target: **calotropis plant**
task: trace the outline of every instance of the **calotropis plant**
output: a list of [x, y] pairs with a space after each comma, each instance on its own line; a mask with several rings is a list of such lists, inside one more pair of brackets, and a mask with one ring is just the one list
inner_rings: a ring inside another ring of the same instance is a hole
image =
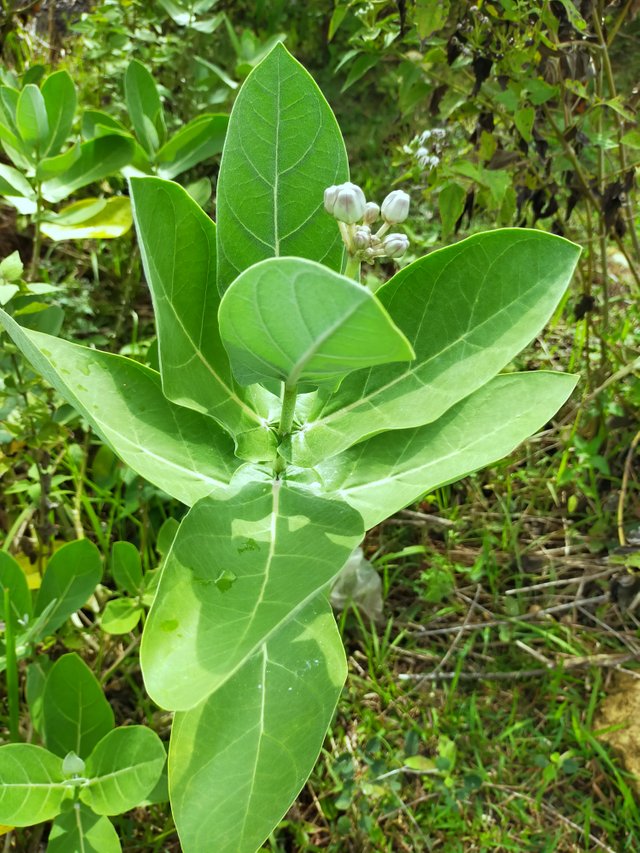
[[22, 351], [133, 469], [190, 507], [168, 554], [142, 639], [141, 660], [146, 687], [158, 705], [176, 712], [168, 757], [172, 808], [184, 851], [255, 851], [283, 815], [312, 769], [345, 679], [345, 655], [325, 592], [367, 529], [435, 487], [450, 482], [505, 455], [548, 420], [571, 393], [576, 378], [556, 372], [500, 373], [548, 321], [568, 284], [580, 250], [573, 243], [536, 231], [512, 229], [480, 234], [409, 264], [374, 294], [345, 274], [344, 237], [324, 207], [324, 190], [349, 181], [344, 143], [329, 107], [305, 70], [279, 44], [246, 79], [231, 115], [217, 186], [217, 228], [178, 185], [153, 177], [131, 179], [134, 215], [158, 324], [160, 374], [124, 357], [102, 353], [21, 328], [5, 314], [4, 326]]

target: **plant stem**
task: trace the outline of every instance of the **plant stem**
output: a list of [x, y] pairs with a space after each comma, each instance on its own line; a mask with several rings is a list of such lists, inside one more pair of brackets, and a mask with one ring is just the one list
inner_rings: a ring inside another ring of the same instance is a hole
[[30, 268], [30, 280], [32, 281], [36, 278], [39, 268], [41, 245], [41, 232], [40, 228], [42, 212], [41, 182], [37, 181], [35, 186], [36, 194], [36, 210], [34, 222], [34, 231], [32, 257]]
[[292, 430], [297, 394], [297, 386], [290, 387], [285, 384], [283, 394], [281, 415], [278, 432], [280, 438], [284, 438]]
[[9, 713], [9, 730], [11, 742], [16, 743], [20, 741], [19, 726], [19, 694], [17, 661], [11, 604], [10, 588], [4, 587], [4, 612], [5, 630], [6, 682]]
[[[297, 394], [297, 387], [284, 384], [281, 413], [278, 431], [278, 436], [281, 442], [292, 431]], [[278, 451], [275, 463], [274, 472], [277, 477], [286, 469], [286, 461]]]
[[360, 283], [360, 278], [361, 262], [359, 258], [351, 254], [347, 254], [347, 262], [344, 274], [348, 277]]

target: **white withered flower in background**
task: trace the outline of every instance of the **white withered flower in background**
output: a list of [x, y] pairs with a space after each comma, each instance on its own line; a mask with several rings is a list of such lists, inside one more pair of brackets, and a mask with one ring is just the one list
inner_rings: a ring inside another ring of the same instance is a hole
[[410, 198], [408, 194], [401, 190], [394, 190], [386, 196], [381, 207], [381, 211], [384, 221], [390, 224], [399, 224], [405, 221], [408, 217], [410, 202]]

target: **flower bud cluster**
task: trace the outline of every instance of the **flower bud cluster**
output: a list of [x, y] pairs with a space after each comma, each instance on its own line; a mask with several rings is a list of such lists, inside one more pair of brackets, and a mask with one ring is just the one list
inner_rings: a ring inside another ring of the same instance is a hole
[[[380, 257], [400, 258], [409, 248], [409, 240], [403, 233], [387, 233], [392, 225], [398, 225], [406, 220], [409, 212], [410, 196], [402, 190], [394, 190], [387, 195], [380, 206], [374, 202], [367, 201], [361, 188], [350, 182], [326, 188], [324, 195], [324, 204], [326, 211], [338, 221], [343, 239], [350, 255], [368, 263], [373, 263], [374, 259]], [[381, 216], [384, 224], [373, 234], [371, 227]]]
[[426, 171], [430, 171], [435, 168], [440, 164], [445, 146], [447, 133], [444, 128], [433, 128], [424, 131], [418, 135], [407, 145], [403, 147], [404, 152], [410, 155], [417, 163], [420, 168]]

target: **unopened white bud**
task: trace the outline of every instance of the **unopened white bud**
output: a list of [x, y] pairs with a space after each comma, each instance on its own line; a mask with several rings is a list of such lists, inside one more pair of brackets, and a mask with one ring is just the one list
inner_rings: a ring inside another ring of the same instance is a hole
[[370, 227], [367, 225], [356, 226], [353, 242], [356, 249], [361, 250], [369, 248], [371, 244], [371, 240], [372, 236]]
[[324, 190], [324, 205], [325, 209], [328, 213], [332, 215], [339, 188], [337, 185], [333, 185]]
[[406, 235], [398, 233], [390, 233], [383, 241], [382, 247], [386, 256], [393, 258], [398, 258], [405, 254], [409, 246], [409, 241]]
[[325, 209], [339, 221], [349, 224], [355, 223], [362, 219], [366, 204], [365, 196], [361, 188], [350, 182], [346, 182], [340, 185], [330, 187], [325, 191], [324, 198]]
[[395, 190], [387, 195], [382, 204], [381, 210], [383, 219], [390, 224], [398, 224], [404, 222], [408, 216], [410, 203], [410, 198], [408, 194], [401, 190]]
[[365, 209], [363, 219], [365, 225], [370, 225], [376, 222], [380, 214], [380, 209], [379, 205], [374, 202], [369, 202], [365, 205]]

